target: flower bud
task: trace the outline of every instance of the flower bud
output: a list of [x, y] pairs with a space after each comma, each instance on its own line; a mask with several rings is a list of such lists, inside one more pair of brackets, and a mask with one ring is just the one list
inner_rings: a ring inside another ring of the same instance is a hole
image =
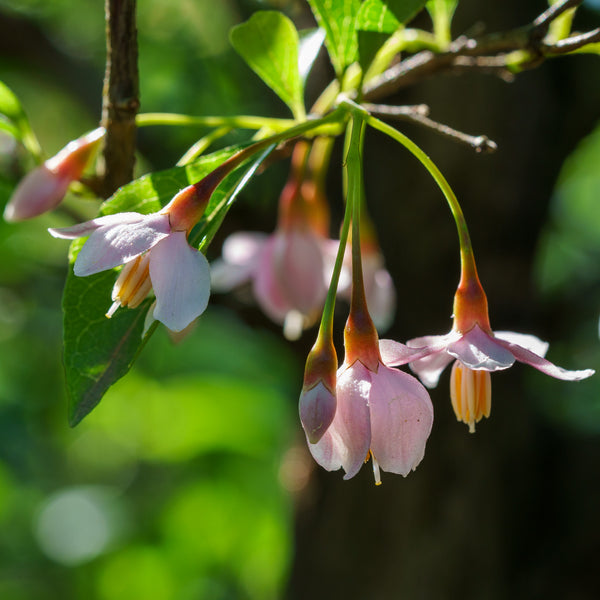
[[62, 200], [71, 182], [79, 179], [92, 158], [99, 144], [105, 133], [105, 129], [100, 127], [76, 140], [71, 142], [57, 154], [27, 174], [16, 187], [9, 202], [5, 208], [4, 215], [5, 221], [14, 222], [35, 217], [56, 207]]
[[323, 342], [320, 336], [309, 354], [306, 363], [303, 388], [299, 400], [299, 410], [301, 422], [309, 442], [313, 445], [320, 440], [331, 424], [335, 416], [337, 404], [336, 397], [336, 382], [337, 356], [332, 342]]

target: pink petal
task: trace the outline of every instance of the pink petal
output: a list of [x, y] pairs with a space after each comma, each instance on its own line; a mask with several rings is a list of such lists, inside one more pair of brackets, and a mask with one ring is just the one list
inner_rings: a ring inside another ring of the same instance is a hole
[[324, 266], [322, 250], [319, 238], [311, 233], [293, 230], [288, 232], [279, 232], [275, 233], [276, 243], [273, 257], [277, 277], [281, 283], [281, 289], [290, 305], [304, 315], [311, 315], [322, 307], [326, 294], [326, 286], [323, 278]]
[[337, 400], [337, 409], [333, 422], [319, 442], [315, 444], [309, 444], [309, 448], [316, 461], [328, 471], [336, 470], [342, 467], [346, 473], [343, 479], [348, 479], [354, 476], [360, 469], [366, 458], [369, 451], [371, 438], [368, 402], [372, 373], [357, 360], [351, 367], [343, 367], [339, 370], [336, 390]]
[[442, 350], [421, 359], [409, 363], [410, 368], [419, 378], [426, 387], [433, 388], [437, 386], [441, 374], [448, 364], [454, 360], [454, 357]]
[[335, 416], [337, 403], [335, 394], [334, 396], [321, 380], [309, 390], [303, 390], [300, 396], [299, 403], [299, 411], [301, 422], [309, 442], [313, 444], [319, 441], [325, 433], [331, 424]]
[[424, 456], [426, 442], [431, 431], [433, 420], [433, 407], [428, 393], [416, 378], [398, 370], [389, 368], [380, 363], [377, 374], [373, 378], [369, 398], [371, 422], [371, 450], [380, 467], [385, 471], [396, 473], [405, 476], [415, 469]]
[[383, 364], [390, 366], [400, 366], [428, 355], [432, 352], [428, 347], [422, 348], [413, 348], [390, 339], [381, 339], [379, 342], [379, 349]]
[[125, 263], [151, 248], [170, 233], [169, 215], [156, 213], [147, 216], [136, 222], [126, 221], [101, 226], [93, 232], [79, 253], [74, 266], [74, 273], [78, 276], [87, 276]]
[[160, 321], [173, 331], [181, 331], [206, 309], [210, 293], [210, 272], [208, 262], [203, 254], [188, 245], [185, 232], [177, 230], [161, 240], [152, 248], [150, 255], [150, 276], [156, 297], [156, 307], [154, 311], [154, 318]]
[[470, 330], [462, 335], [461, 339], [450, 344], [447, 349], [448, 354], [455, 357], [466, 366], [472, 369], [478, 369], [490, 371], [495, 371], [508, 368], [514, 364], [515, 358], [512, 353], [507, 350], [504, 344], [482, 331], [480, 327], [477, 325]]
[[515, 344], [501, 340], [498, 342], [508, 349], [518, 361], [529, 365], [548, 375], [558, 379], [570, 381], [577, 381], [589, 377], [596, 372], [591, 369], [572, 371], [567, 370], [557, 366], [544, 358], [534, 353], [527, 349]]
[[35, 217], [56, 207], [63, 198], [70, 183], [70, 179], [58, 175], [50, 170], [44, 165], [40, 165], [28, 173], [20, 182], [15, 189], [11, 198], [4, 211], [4, 219], [9, 222], [15, 222]]
[[260, 253], [267, 240], [266, 234], [250, 232], [239, 232], [231, 235], [224, 241], [222, 252], [222, 258], [215, 261], [211, 264], [211, 286], [213, 291], [226, 292], [231, 290], [251, 279], [259, 263]]
[[257, 265], [255, 270], [253, 291], [256, 298], [257, 302], [265, 314], [277, 323], [283, 323], [288, 312], [293, 309], [288, 300], [283, 289], [282, 283], [278, 277], [275, 265], [275, 254], [277, 250], [277, 237], [271, 236], [264, 245], [257, 261]]
[[541, 340], [535, 336], [528, 334], [524, 334], [507, 331], [494, 331], [494, 337], [519, 346], [525, 348], [538, 355], [544, 357], [548, 349], [549, 345], [547, 342]]
[[126, 213], [118, 213], [97, 218], [66, 228], [49, 228], [48, 230], [51, 235], [56, 238], [67, 239], [75, 239], [88, 236], [98, 229], [106, 226], [140, 222], [144, 220], [146, 216], [139, 213], [131, 212]]
[[376, 327], [380, 331], [385, 331], [390, 327], [394, 319], [396, 306], [396, 293], [393, 281], [388, 271], [384, 268], [380, 268], [371, 273], [365, 273], [365, 289], [367, 304], [370, 314]]
[[[415, 357], [409, 364], [410, 368], [420, 378], [424, 385], [429, 388], [433, 388], [437, 386], [441, 374], [445, 368], [453, 359], [446, 351], [448, 346], [462, 337], [459, 332], [452, 330], [448, 334], [436, 336], [424, 336], [419, 338], [415, 338], [407, 342], [408, 347], [417, 349], [421, 347], [428, 350], [430, 352], [422, 358]], [[394, 366], [394, 363], [389, 363], [384, 360], [385, 364], [389, 366]]]
[[231, 235], [224, 241], [222, 252], [222, 256], [225, 262], [233, 265], [248, 266], [254, 267], [260, 252], [268, 237], [266, 234], [257, 232], [239, 232]]
[[222, 259], [217, 259], [210, 264], [211, 284], [212, 290], [216, 292], [227, 292], [243, 284], [251, 279], [254, 269], [254, 265], [238, 265], [228, 263]]

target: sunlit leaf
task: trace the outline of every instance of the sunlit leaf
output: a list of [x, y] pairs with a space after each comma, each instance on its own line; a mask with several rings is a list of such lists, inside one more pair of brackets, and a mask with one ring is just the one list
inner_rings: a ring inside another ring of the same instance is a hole
[[357, 17], [357, 29], [365, 31], [371, 31], [383, 33], [392, 33], [402, 25], [385, 3], [381, 0], [365, 0], [361, 7]]
[[356, 17], [360, 7], [360, 0], [307, 0], [320, 27], [325, 30], [325, 43], [333, 66], [338, 76], [342, 75], [347, 66], [353, 63], [357, 58], [358, 44], [356, 30]]
[[39, 144], [32, 131], [27, 117], [17, 97], [7, 85], [0, 81], [0, 115], [6, 118], [0, 121], [0, 130], [4, 131], [22, 142], [25, 146], [34, 156], [39, 157], [40, 153], [40, 149]]
[[[70, 255], [71, 268], [68, 274], [63, 297], [64, 323], [64, 361], [69, 401], [69, 422], [74, 426], [95, 407], [112, 384], [127, 373], [154, 327], [142, 338], [146, 313], [150, 304], [148, 299], [135, 309], [119, 309], [111, 319], [104, 317], [111, 303], [111, 292], [116, 277], [113, 270], [86, 277], [75, 277], [72, 266], [84, 241], [76, 240], [72, 245]], [[159, 210], [182, 188], [201, 179], [235, 152], [237, 148], [230, 148], [205, 157], [192, 164], [145, 176], [120, 189], [102, 207], [102, 215], [126, 211], [136, 211], [146, 214]], [[197, 236], [200, 241], [214, 236], [214, 222], [219, 220], [248, 180], [247, 171], [253, 172], [264, 158], [264, 153], [227, 177], [213, 194]]]
[[318, 28], [299, 31], [299, 38], [300, 42], [298, 62], [299, 66], [299, 73], [302, 81], [305, 82], [323, 44], [325, 37], [324, 29]]
[[255, 72], [290, 108], [295, 117], [299, 119], [304, 117], [303, 86], [298, 67], [299, 45], [298, 33], [293, 23], [284, 15], [277, 11], [261, 11], [254, 14], [248, 21], [233, 28], [230, 34], [230, 40], [235, 49]]
[[11, 121], [17, 123], [24, 117], [24, 112], [18, 99], [11, 89], [2, 82], [0, 80], [0, 113], [6, 116]]

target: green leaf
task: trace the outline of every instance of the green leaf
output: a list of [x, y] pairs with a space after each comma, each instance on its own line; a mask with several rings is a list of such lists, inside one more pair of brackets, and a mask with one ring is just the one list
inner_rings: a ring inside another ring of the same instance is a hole
[[298, 67], [299, 43], [298, 33], [294, 25], [286, 16], [276, 11], [261, 11], [254, 14], [248, 21], [233, 28], [230, 34], [231, 43], [240, 55], [254, 71], [290, 108], [296, 119], [303, 119], [305, 115], [303, 96], [303, 87]]
[[0, 113], [6, 116], [11, 121], [17, 123], [26, 116], [25, 115], [21, 105], [17, 97], [7, 85], [0, 81]]
[[357, 29], [365, 31], [371, 31], [383, 33], [392, 33], [415, 16], [425, 5], [426, 0], [365, 0], [361, 6], [360, 10], [357, 17]]
[[360, 0], [308, 0], [310, 6], [319, 26], [325, 30], [325, 43], [333, 66], [338, 77], [342, 76], [347, 66], [348, 66], [357, 60], [358, 44], [356, 29], [356, 17], [360, 8]]
[[[69, 257], [71, 265], [63, 294], [64, 328], [64, 362], [69, 404], [69, 422], [73, 426], [80, 422], [99, 402], [108, 388], [127, 373], [155, 327], [142, 336], [147, 311], [151, 302], [148, 298], [136, 309], [119, 309], [110, 320], [104, 316], [111, 303], [111, 293], [117, 273], [113, 270], [86, 277], [74, 276], [72, 266], [84, 241], [77, 240], [72, 243]], [[125, 211], [136, 211], [145, 214], [159, 210], [182, 188], [198, 181], [240, 148], [234, 147], [208, 155], [192, 164], [145, 176], [121, 188], [101, 208], [101, 215]], [[237, 169], [225, 179], [213, 194], [205, 215], [195, 235], [206, 246], [238, 194], [267, 155], [267, 151]]]
[[304, 84], [322, 46], [325, 38], [325, 34], [323, 30], [319, 28], [315, 28], [307, 30], [303, 30], [299, 32], [299, 56], [298, 61], [299, 73], [302, 81]]
[[41, 149], [37, 140], [32, 130], [27, 117], [17, 97], [7, 85], [0, 81], [0, 115], [4, 116], [6, 120], [0, 120], [0, 130], [4, 131], [23, 143], [27, 150], [37, 158], [41, 157]]

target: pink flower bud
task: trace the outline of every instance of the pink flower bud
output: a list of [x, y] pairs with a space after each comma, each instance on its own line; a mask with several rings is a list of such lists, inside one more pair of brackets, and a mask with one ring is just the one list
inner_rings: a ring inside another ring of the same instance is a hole
[[56, 207], [62, 200], [71, 182], [79, 179], [92, 157], [105, 133], [104, 128], [100, 127], [76, 140], [71, 142], [57, 154], [27, 174], [18, 185], [4, 211], [4, 217], [6, 221], [15, 222], [35, 217]]

